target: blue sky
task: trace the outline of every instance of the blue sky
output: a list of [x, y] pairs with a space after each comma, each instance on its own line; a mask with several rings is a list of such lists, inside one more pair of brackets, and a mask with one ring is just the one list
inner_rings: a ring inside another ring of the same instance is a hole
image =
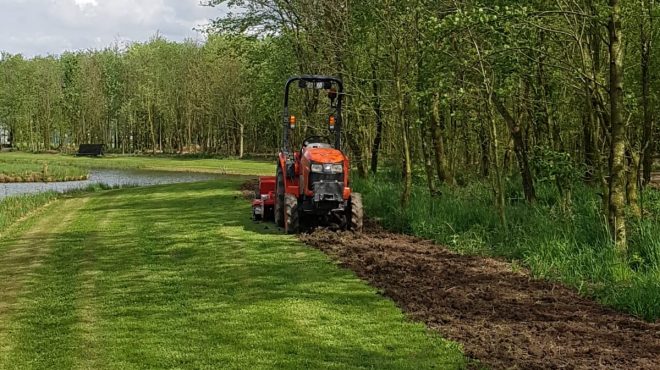
[[57, 54], [69, 50], [79, 50], [103, 48], [117, 42], [145, 41], [158, 32], [165, 37], [172, 40], [183, 40], [187, 38], [203, 40], [203, 35], [192, 29], [205, 25], [210, 18], [216, 18], [225, 12], [222, 8], [200, 7], [200, 0], [0, 0], [0, 50], [29, 57], [37, 55]]

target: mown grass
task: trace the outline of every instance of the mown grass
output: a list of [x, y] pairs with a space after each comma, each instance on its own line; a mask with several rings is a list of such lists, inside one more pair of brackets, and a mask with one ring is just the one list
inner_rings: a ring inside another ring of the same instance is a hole
[[[431, 333], [424, 325], [409, 322], [394, 304], [347, 270], [340, 269], [321, 252], [305, 246], [292, 237], [280, 234], [270, 225], [250, 222], [249, 204], [236, 190], [242, 180], [226, 178], [218, 181], [121, 190], [63, 199], [22, 223], [21, 232], [0, 239], [0, 296], [7, 295], [9, 304], [0, 313], [0, 368], [382, 368], [461, 368], [466, 363], [458, 345]], [[28, 252], [41, 254], [26, 262]]]
[[47, 161], [49, 165], [72, 166], [87, 169], [99, 168], [118, 169], [141, 169], [186, 172], [200, 172], [221, 174], [254, 175], [274, 174], [275, 168], [275, 161], [270, 162], [224, 158], [206, 158], [171, 156], [128, 156], [112, 155], [99, 158], [77, 157], [59, 154], [35, 154], [19, 152], [0, 153], [0, 160], [13, 163], [40, 163]]
[[502, 257], [519, 262], [528, 267], [536, 277], [560, 281], [576, 288], [585, 295], [595, 297], [603, 303], [651, 321], [660, 319], [660, 191], [645, 192], [643, 201], [646, 211], [644, 219], [630, 224], [630, 251], [628, 260], [622, 261], [616, 254], [610, 240], [605, 220], [600, 211], [601, 199], [594, 189], [579, 185], [573, 192], [572, 204], [566, 207], [553, 187], [538, 185], [539, 201], [535, 206], [529, 206], [520, 201], [520, 189], [509, 182], [510, 201], [507, 207], [507, 228], [501, 227], [492, 199], [492, 191], [488, 185], [475, 181], [462, 188], [442, 188], [442, 195], [432, 199], [422, 184], [415, 185], [410, 205], [405, 209], [400, 206], [401, 185], [394, 174], [383, 174], [369, 180], [355, 180], [354, 186], [364, 194], [366, 213], [371, 217], [378, 217], [387, 228], [428, 238], [462, 253]]

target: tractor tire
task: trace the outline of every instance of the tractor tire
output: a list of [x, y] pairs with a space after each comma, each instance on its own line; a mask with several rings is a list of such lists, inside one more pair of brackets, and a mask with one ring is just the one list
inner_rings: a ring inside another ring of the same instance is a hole
[[350, 205], [346, 216], [349, 218], [347, 225], [349, 230], [359, 233], [363, 231], [363, 226], [364, 212], [363, 208], [362, 197], [360, 193], [352, 193], [350, 200]]
[[300, 230], [300, 211], [298, 201], [296, 197], [291, 194], [285, 194], [285, 234], [297, 234]]
[[284, 207], [285, 199], [285, 186], [283, 174], [279, 165], [277, 169], [276, 182], [276, 197], [274, 207], [274, 220], [278, 227], [285, 227], [285, 205]]

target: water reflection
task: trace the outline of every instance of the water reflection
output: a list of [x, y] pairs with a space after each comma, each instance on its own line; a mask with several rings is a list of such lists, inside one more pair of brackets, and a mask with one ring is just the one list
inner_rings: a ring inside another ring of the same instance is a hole
[[0, 199], [9, 196], [24, 194], [31, 194], [49, 191], [65, 192], [66, 191], [84, 188], [93, 184], [104, 184], [112, 186], [144, 186], [165, 184], [186, 183], [204, 181], [215, 179], [221, 175], [194, 173], [190, 173], [159, 171], [133, 170], [111, 170], [101, 169], [99, 170], [91, 170], [89, 180], [83, 181], [48, 183], [22, 183], [0, 184]]

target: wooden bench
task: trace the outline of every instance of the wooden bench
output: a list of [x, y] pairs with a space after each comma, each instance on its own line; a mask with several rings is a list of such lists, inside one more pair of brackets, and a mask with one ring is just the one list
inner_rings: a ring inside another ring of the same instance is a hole
[[77, 153], [76, 152], [76, 156], [83, 156], [96, 157], [103, 156], [104, 154], [104, 149], [105, 145], [103, 144], [81, 144]]

